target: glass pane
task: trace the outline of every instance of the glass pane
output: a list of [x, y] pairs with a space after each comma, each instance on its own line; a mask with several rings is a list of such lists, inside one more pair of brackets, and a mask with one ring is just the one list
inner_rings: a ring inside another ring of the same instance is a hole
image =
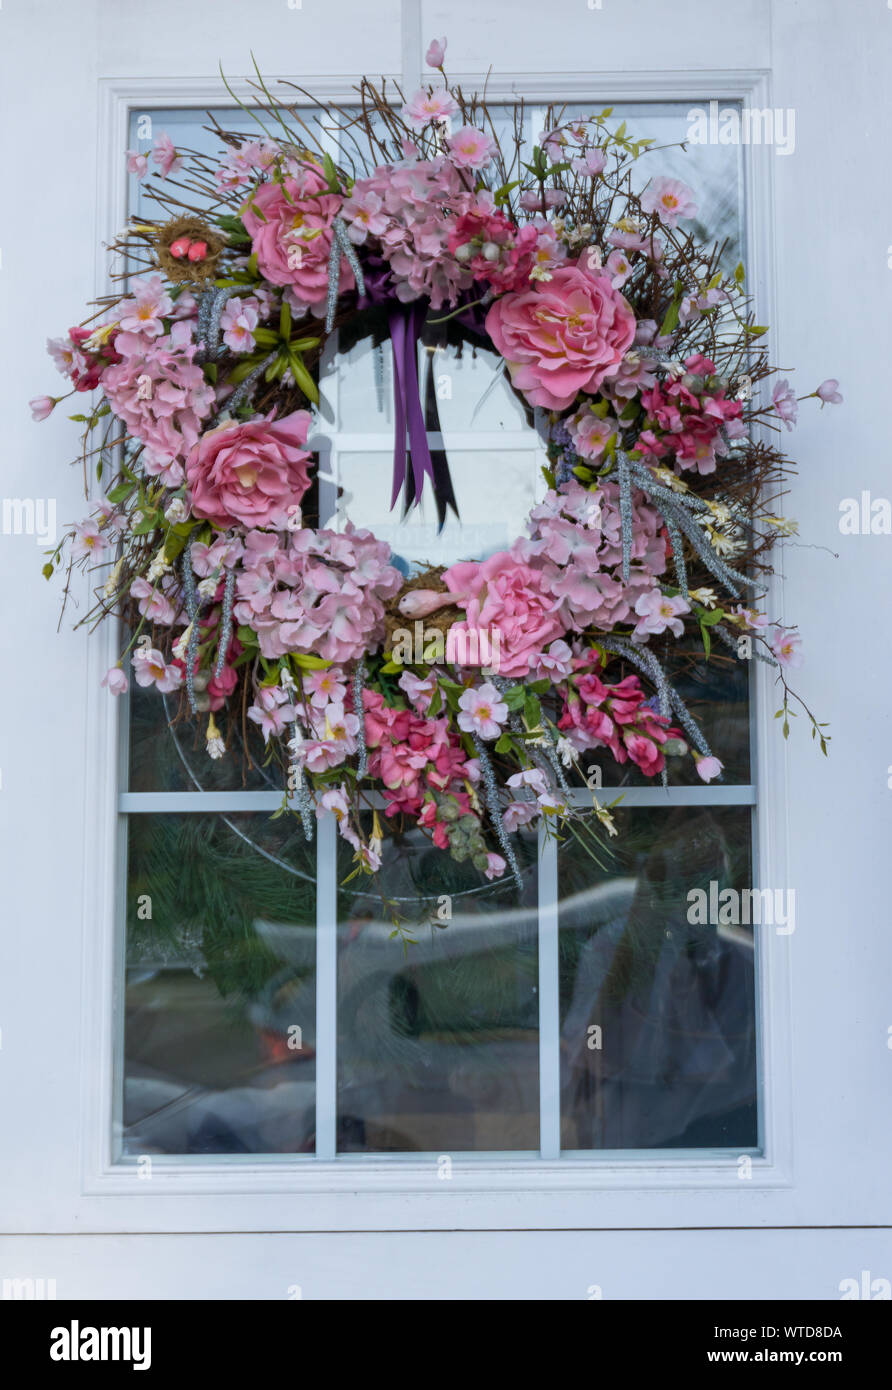
[[[696, 889], [717, 901], [725, 889], [746, 890], [752, 879], [750, 812], [745, 808], [618, 811], [619, 837], [611, 842], [616, 855], [608, 874], [593, 875], [590, 863], [571, 842], [559, 851], [559, 902], [562, 1146], [567, 1149], [721, 1148], [752, 1149], [758, 1145], [754, 941], [752, 926], [721, 923], [725, 910], [709, 925], [694, 924], [688, 917], [700, 918]], [[739, 910], [738, 919], [756, 914]]]
[[391, 512], [392, 453], [344, 453], [339, 458], [339, 476], [345, 494], [339, 499], [340, 521], [351, 520], [371, 530], [389, 544], [395, 556], [404, 561], [448, 565], [472, 552], [484, 556], [509, 546], [525, 529], [525, 521], [537, 493], [538, 460], [534, 452], [481, 451], [467, 449], [449, 451], [448, 460], [460, 511], [460, 521], [449, 512], [443, 529], [438, 535], [436, 511], [429, 496], [422, 494], [421, 504], [402, 517], [400, 504]]
[[[419, 1152], [440, 1153], [535, 1150], [539, 1142], [538, 1080], [537, 843], [531, 835], [518, 846], [525, 888], [520, 903], [513, 882], [488, 884], [477, 871], [433, 849], [420, 831], [386, 842], [379, 894], [368, 890], [368, 883], [355, 878], [340, 888], [338, 946], [338, 1147], [341, 1152]], [[404, 950], [393, 936], [392, 910], [399, 914], [416, 942]], [[350, 848], [342, 845], [339, 878], [342, 882], [352, 869]], [[431, 920], [449, 909], [452, 918], [435, 926]]]
[[[207, 756], [205, 737], [206, 720], [181, 719], [175, 726], [168, 723], [168, 716], [174, 717], [179, 707], [179, 695], [171, 699], [154, 689], [143, 689], [133, 681], [129, 696], [130, 739], [128, 791], [132, 792], [260, 790], [282, 792], [282, 776], [263, 766], [268, 755], [261, 733], [240, 709], [223, 712], [228, 752], [225, 758], [212, 759]], [[246, 750], [250, 756], [250, 761], [243, 756]]]
[[122, 1154], [309, 1153], [315, 1148], [315, 845], [307, 846], [294, 824], [261, 816], [135, 815], [129, 821], [123, 1085], [120, 1143]]

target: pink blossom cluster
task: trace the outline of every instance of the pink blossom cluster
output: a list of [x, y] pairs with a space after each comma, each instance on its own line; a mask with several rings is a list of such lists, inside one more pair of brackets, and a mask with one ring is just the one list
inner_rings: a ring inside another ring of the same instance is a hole
[[395, 595], [403, 582], [401, 574], [390, 563], [390, 548], [369, 532], [348, 526], [344, 532], [302, 529], [291, 532], [247, 531], [244, 542], [244, 553], [237, 573], [234, 612], [238, 622], [256, 631], [262, 656], [274, 660], [289, 653], [311, 654], [336, 663], [356, 661], [377, 644], [383, 634], [384, 602]]
[[183, 459], [198, 441], [201, 422], [212, 412], [216, 394], [199, 366], [192, 361], [197, 347], [191, 342], [177, 346], [172, 334], [153, 338], [126, 332], [117, 334], [116, 346], [123, 351], [120, 362], [107, 368], [102, 376], [102, 388], [113, 411], [125, 424], [129, 433], [145, 445], [140, 461], [147, 474], [161, 477], [168, 486], [177, 487], [184, 481]]
[[647, 413], [644, 428], [634, 446], [645, 455], [658, 458], [671, 453], [680, 471], [696, 469], [699, 474], [715, 472], [717, 457], [729, 452], [722, 433], [730, 440], [744, 435], [741, 401], [726, 398], [724, 386], [710, 382], [716, 371], [714, 362], [698, 353], [685, 358], [683, 375], [653, 386], [641, 393], [641, 402]]
[[88, 349], [85, 345], [91, 337], [93, 330], [76, 326], [69, 329], [67, 338], [52, 339], [47, 341], [47, 349], [59, 371], [70, 379], [75, 389], [80, 392], [90, 391], [98, 386], [103, 373], [108, 366], [121, 360], [120, 356], [108, 339], [102, 341], [96, 346]]
[[460, 293], [473, 283], [472, 271], [449, 254], [449, 232], [455, 220], [470, 211], [476, 201], [453, 162], [444, 156], [428, 160], [417, 159], [414, 152], [398, 164], [379, 166], [371, 176], [356, 181], [341, 210], [352, 242], [362, 244], [369, 234], [377, 238], [395, 280], [397, 298], [408, 303], [426, 294], [433, 309], [455, 304]]
[[501, 211], [495, 209], [491, 195], [481, 194], [477, 199], [476, 205], [457, 219], [449, 231], [448, 244], [449, 252], [471, 271], [474, 279], [486, 282], [497, 294], [521, 289], [527, 286], [534, 265], [540, 237], [539, 230], [533, 222], [519, 228]]
[[468, 759], [455, 732], [450, 729], [448, 717], [427, 718], [407, 709], [398, 709], [387, 705], [379, 692], [367, 689], [363, 693], [370, 776], [381, 779], [386, 803], [385, 813], [388, 817], [403, 813], [417, 817], [420, 824], [432, 830], [435, 844], [440, 848], [448, 848], [448, 839], [432, 791], [446, 792], [455, 797], [462, 811], [467, 814], [472, 810], [467, 786], [480, 776], [476, 761]]
[[680, 738], [680, 731], [672, 728], [668, 720], [656, 712], [648, 705], [638, 676], [630, 675], [614, 685], [606, 685], [593, 670], [573, 676], [568, 683], [564, 711], [557, 725], [579, 752], [607, 746], [617, 763], [624, 764], [630, 759], [649, 777], [659, 774], [666, 765], [662, 747], [670, 738]]

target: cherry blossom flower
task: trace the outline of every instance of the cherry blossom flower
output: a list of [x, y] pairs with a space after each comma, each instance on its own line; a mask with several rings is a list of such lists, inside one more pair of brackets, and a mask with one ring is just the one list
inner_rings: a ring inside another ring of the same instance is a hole
[[641, 198], [641, 209], [649, 213], [657, 213], [666, 226], [675, 227], [679, 219], [693, 217], [697, 211], [692, 190], [680, 180], [666, 177], [653, 178]]
[[798, 404], [794, 392], [787, 379], [782, 379], [775, 384], [772, 394], [774, 408], [788, 430], [792, 430], [798, 417]]
[[148, 173], [148, 158], [147, 154], [136, 151], [126, 150], [127, 172], [131, 174], [135, 174], [140, 180], [144, 179]]
[[45, 420], [52, 412], [58, 402], [57, 398], [53, 398], [49, 396], [40, 396], [29, 401], [29, 406], [32, 413], [32, 418], [36, 423]]
[[796, 668], [802, 666], [801, 643], [801, 636], [795, 631], [778, 625], [771, 639], [771, 649], [780, 666], [786, 668]]
[[447, 43], [445, 35], [444, 38], [432, 40], [426, 52], [425, 59], [427, 66], [436, 69], [441, 69], [443, 65]]
[[503, 857], [494, 852], [487, 852], [487, 867], [484, 872], [487, 879], [492, 880], [503, 875], [507, 866], [506, 862]]
[[182, 169], [183, 163], [182, 158], [178, 156], [171, 137], [167, 132], [161, 132], [155, 139], [152, 157], [153, 161], [158, 165], [162, 176], [166, 178]]
[[508, 717], [508, 706], [503, 702], [497, 689], [492, 683], [486, 682], [478, 688], [470, 688], [463, 693], [458, 702], [462, 712], [458, 717], [459, 727], [467, 732], [474, 732], [484, 739], [492, 739], [499, 736], [502, 725]]
[[123, 332], [156, 339], [164, 333], [163, 319], [172, 310], [172, 300], [165, 290], [161, 276], [155, 275], [148, 278], [134, 278], [130, 284], [132, 297], [121, 302], [118, 308], [120, 327]]
[[402, 112], [404, 118], [412, 128], [419, 131], [432, 121], [441, 122], [450, 120], [458, 111], [458, 105], [449, 92], [443, 88], [429, 93], [419, 89], [404, 106]]
[[645, 641], [649, 635], [657, 635], [669, 629], [677, 638], [683, 635], [684, 625], [680, 615], [690, 612], [690, 605], [680, 596], [670, 597], [662, 594], [657, 588], [637, 598], [634, 611], [640, 616], [632, 635], [635, 641]]
[[457, 166], [477, 170], [484, 168], [491, 162], [495, 148], [493, 140], [484, 132], [470, 126], [463, 126], [447, 143], [453, 161]]
[[111, 694], [118, 696], [127, 692], [129, 687], [128, 679], [120, 663], [119, 663], [109, 669], [101, 682], [102, 687], [107, 688]]
[[175, 663], [167, 664], [162, 653], [156, 649], [145, 646], [136, 648], [131, 659], [133, 671], [137, 684], [143, 687], [155, 686], [161, 693], [170, 693], [179, 688], [182, 682], [182, 671]]
[[719, 775], [723, 769], [723, 764], [717, 757], [701, 755], [695, 752], [694, 755], [697, 774], [706, 784]]
[[71, 554], [73, 559], [79, 559], [90, 556], [99, 559], [109, 547], [109, 543], [105, 535], [103, 535], [95, 521], [88, 520], [74, 525], [74, 533], [71, 545]]
[[225, 344], [234, 352], [252, 352], [255, 347], [254, 329], [259, 325], [259, 305], [234, 297], [228, 301], [221, 316], [220, 323]]
[[842, 403], [844, 398], [839, 391], [839, 380], [831, 378], [824, 381], [817, 389], [815, 393], [821, 400], [822, 404], [833, 403]]

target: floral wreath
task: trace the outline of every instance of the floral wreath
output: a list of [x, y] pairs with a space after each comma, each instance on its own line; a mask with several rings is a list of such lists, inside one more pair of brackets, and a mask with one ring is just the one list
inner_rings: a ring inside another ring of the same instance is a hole
[[[736, 661], [755, 657], [777, 668], [785, 737], [796, 699], [825, 753], [827, 734], [786, 683], [785, 668], [799, 664], [799, 634], [759, 612], [773, 542], [796, 526], [767, 510], [791, 464], [770, 437], [794, 425], [798, 401], [785, 379], [767, 396], [760, 383], [773, 374], [753, 323], [741, 265], [727, 271], [722, 251], [683, 229], [697, 214], [692, 189], [671, 177], [632, 178], [652, 145], [610, 125], [611, 109], [570, 121], [553, 108], [528, 162], [521, 160], [523, 107], [516, 108], [514, 138], [499, 143], [485, 99], [447, 84], [443, 40], [432, 43], [426, 61], [443, 77], [406, 100], [363, 78], [357, 112], [324, 105], [318, 136], [257, 80], [258, 139], [217, 131], [226, 152], [217, 163], [156, 139], [152, 193], [165, 218], [131, 223], [110, 248], [123, 256], [124, 293], [98, 301], [98, 313], [48, 348], [77, 393], [99, 392], [98, 403], [78, 420], [103, 493], [51, 554], [43, 572], [89, 566], [94, 600], [83, 622], [123, 618], [127, 645], [102, 684], [121, 695], [129, 677], [172, 698], [172, 722], [200, 719], [211, 759], [237, 747], [250, 762], [249, 726], [266, 762], [280, 767], [286, 808], [312, 837], [315, 816], [330, 810], [355, 851], [357, 873], [378, 870], [385, 831], [419, 825], [438, 847], [490, 878], [520, 873], [513, 837], [544, 817], [550, 833], [616, 833], [608, 805], [575, 806], [580, 756], [595, 749], [666, 783], [668, 760], [691, 755], [704, 782], [723, 770], [668, 674], [682, 638], [700, 635], [706, 661], [719, 641]], [[510, 549], [443, 567], [408, 567], [366, 529], [318, 527], [318, 464], [309, 443], [323, 345], [335, 330], [342, 351], [364, 337], [393, 352], [395, 435], [393, 501], [409, 509], [429, 488], [440, 520], [459, 508], [444, 452], [430, 450], [427, 432], [438, 427], [435, 390], [417, 378], [418, 343], [489, 349], [502, 357], [511, 387], [547, 441], [547, 491]], [[339, 166], [320, 146], [333, 129], [352, 156]], [[842, 399], [833, 379], [809, 394], [827, 403]], [[148, 155], [128, 151], [129, 171], [148, 177]], [[30, 404], [40, 420], [59, 402], [43, 396]]]

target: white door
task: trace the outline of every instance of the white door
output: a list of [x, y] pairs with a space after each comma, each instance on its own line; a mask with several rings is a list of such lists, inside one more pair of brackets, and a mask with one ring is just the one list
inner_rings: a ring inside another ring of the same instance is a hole
[[[279, 798], [262, 784], [214, 783], [136, 700], [123, 715], [99, 688], [108, 640], [56, 628], [58, 592], [40, 579], [40, 537], [4, 524], [2, 605], [6, 673], [0, 755], [5, 905], [0, 986], [0, 1277], [54, 1280], [58, 1297], [838, 1298], [852, 1285], [877, 1297], [892, 1278], [887, 1170], [892, 1029], [887, 982], [892, 961], [880, 876], [889, 835], [890, 753], [882, 738], [892, 672], [882, 635], [889, 573], [888, 539], [839, 531], [843, 499], [888, 494], [882, 368], [889, 354], [890, 193], [880, 186], [892, 13], [875, 4], [746, 0], [717, 14], [713, 2], [557, 0], [556, 5], [288, 0], [247, 11], [239, 2], [35, 1], [3, 15], [7, 204], [0, 275], [7, 339], [2, 497], [54, 502], [59, 523], [82, 515], [69, 424], [30, 425], [25, 401], [46, 388], [44, 339], [77, 322], [106, 275], [98, 247], [136, 206], [121, 152], [165, 127], [178, 144], [201, 141], [202, 111], [245, 127], [218, 75], [260, 69], [346, 103], [361, 72], [390, 74], [414, 90], [428, 38], [448, 34], [449, 71], [469, 90], [493, 63], [492, 99], [526, 98], [534, 136], [536, 103], [611, 106], [641, 134], [683, 140], [694, 108], [737, 106], [774, 114], [772, 144], [693, 144], [687, 157], [713, 224], [739, 248], [778, 362], [797, 369], [800, 393], [832, 374], [843, 382], [845, 406], [803, 416], [790, 449], [801, 465], [785, 510], [799, 518], [801, 541], [785, 547], [773, 614], [800, 624], [808, 655], [799, 685], [834, 737], [826, 762], [800, 727], [781, 740], [769, 678], [728, 696], [703, 685], [698, 702], [734, 750], [723, 787], [627, 788], [617, 865], [601, 877], [571, 852], [529, 847], [525, 895], [514, 912], [495, 894], [466, 893], [451, 925], [408, 950], [367, 944], [374, 905], [341, 887], [330, 827], [310, 850], [267, 818]], [[535, 490], [537, 442], [496, 391], [473, 413], [489, 380], [486, 358], [444, 361], [443, 434], [459, 485], [495, 458], [521, 513]], [[390, 424], [377, 396], [372, 353], [359, 349], [325, 378], [334, 469], [352, 519], [381, 531]], [[782, 927], [717, 933], [694, 951], [676, 920], [690, 884], [719, 879], [784, 891], [796, 912]], [[437, 900], [436, 874], [410, 844], [390, 868], [393, 895]], [[520, 519], [486, 497], [464, 520], [489, 540]], [[154, 931], [136, 909], [149, 896]]]

